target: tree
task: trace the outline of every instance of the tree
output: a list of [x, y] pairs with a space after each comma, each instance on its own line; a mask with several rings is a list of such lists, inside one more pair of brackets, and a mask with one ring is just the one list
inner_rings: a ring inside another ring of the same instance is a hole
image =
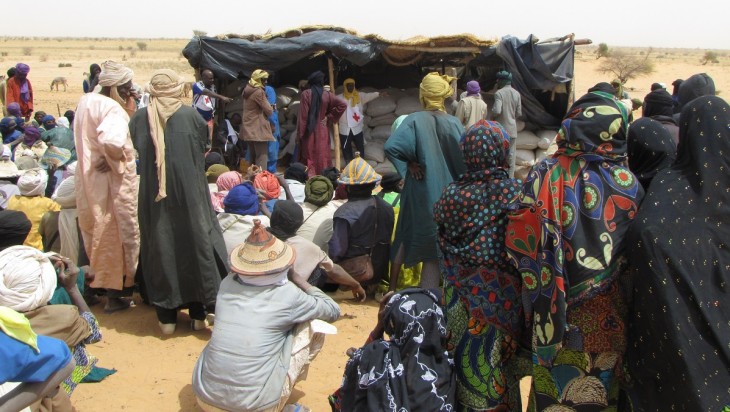
[[207, 32], [205, 31], [199, 30], [195, 30], [194, 28], [193, 32], [194, 36], [198, 37], [202, 37], [207, 35]]
[[145, 51], [147, 48], [147, 44], [144, 42], [137, 42], [137, 45], [140, 51]]
[[600, 43], [597, 50], [596, 51], [596, 55], [597, 55], [596, 59], [600, 59], [602, 57], [609, 57], [610, 54], [608, 46], [606, 43]]
[[706, 51], [705, 55], [703, 57], [700, 61], [702, 65], [706, 65], [708, 63], [719, 63], [718, 57], [716, 53], [712, 51]]
[[630, 55], [622, 51], [617, 51], [612, 53], [601, 63], [597, 69], [600, 72], [606, 74], [612, 74], [624, 84], [631, 79], [650, 74], [654, 72], [654, 68], [653, 63], [648, 59], [653, 49], [649, 49], [649, 51], [642, 56]]

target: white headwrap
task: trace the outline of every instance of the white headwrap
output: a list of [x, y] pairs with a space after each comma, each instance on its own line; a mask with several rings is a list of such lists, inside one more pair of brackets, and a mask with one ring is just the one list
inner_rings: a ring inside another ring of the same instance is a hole
[[102, 70], [99, 76], [99, 80], [98, 84], [103, 87], [107, 86], [112, 87], [123, 85], [132, 80], [134, 74], [132, 70], [122, 64], [109, 60], [108, 60], [101, 64]]
[[76, 208], [75, 180], [75, 176], [72, 175], [62, 181], [57, 187], [55, 192], [51, 198], [58, 203], [61, 207], [65, 209]]
[[69, 128], [70, 127], [70, 123], [68, 119], [65, 117], [60, 117], [56, 119], [56, 122], [57, 126], [65, 128]]
[[44, 195], [48, 180], [48, 176], [44, 169], [35, 168], [33, 169], [25, 170], [18, 180], [17, 185], [22, 196], [40, 196]]
[[51, 298], [57, 286], [57, 275], [53, 265], [48, 257], [50, 255], [31, 247], [23, 246], [13, 246], [0, 252], [0, 306], [5, 306], [19, 312], [31, 311], [47, 304]]
[[11, 158], [12, 152], [9, 145], [3, 145], [2, 148], [2, 153], [0, 156], [1, 159], [3, 160], [7, 160]]

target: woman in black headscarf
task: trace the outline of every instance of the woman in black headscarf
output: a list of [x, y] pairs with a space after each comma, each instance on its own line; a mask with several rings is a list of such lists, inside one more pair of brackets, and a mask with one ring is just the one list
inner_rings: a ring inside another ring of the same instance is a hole
[[631, 124], [628, 132], [627, 143], [627, 150], [629, 169], [635, 174], [645, 191], [649, 189], [649, 184], [658, 172], [671, 166], [676, 157], [676, 145], [671, 135], [661, 123], [650, 118], [642, 117]]
[[[341, 388], [329, 399], [334, 411], [360, 412], [381, 411], [415, 411], [422, 412], [454, 410], [455, 384], [451, 359], [446, 350], [446, 331], [443, 313], [439, 305], [439, 298], [428, 289], [408, 288], [385, 298], [381, 304], [378, 322], [364, 347], [347, 351], [351, 358], [347, 363]], [[390, 339], [384, 339], [383, 333], [387, 333]]]
[[730, 237], [730, 107], [724, 100], [714, 96], [703, 96], [687, 104], [680, 116], [680, 141], [677, 160], [670, 168], [660, 172], [654, 178], [650, 190], [627, 235], [628, 258], [634, 283], [633, 315], [630, 322], [627, 354], [629, 370], [634, 383], [632, 400], [639, 401], [634, 410], [653, 411], [721, 411], [729, 405], [730, 361], [730, 252], [728, 245]]
[[655, 120], [661, 123], [665, 129], [669, 132], [676, 145], [679, 139], [679, 129], [673, 116], [673, 97], [664, 89], [658, 89], [652, 91], [645, 96], [642, 109], [642, 116]]

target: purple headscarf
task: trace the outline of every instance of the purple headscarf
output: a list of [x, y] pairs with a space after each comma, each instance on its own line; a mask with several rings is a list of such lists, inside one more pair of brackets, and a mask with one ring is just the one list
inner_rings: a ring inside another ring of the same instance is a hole
[[13, 102], [9, 104], [8, 103], [7, 108], [6, 108], [9, 114], [10, 115], [16, 117], [22, 117], [20, 106], [17, 102]]
[[16, 73], [15, 78], [19, 79], [20, 85], [20, 94], [21, 100], [25, 103], [29, 102], [31, 97], [30, 95], [29, 84], [26, 77], [30, 70], [30, 68], [27, 64], [21, 63], [16, 64]]
[[478, 81], [468, 81], [466, 86], [467, 96], [469, 96], [478, 95], [481, 91], [480, 85], [479, 85]]
[[35, 127], [26, 127], [24, 132], [24, 136], [23, 143], [28, 146], [33, 146], [40, 138], [41, 134], [39, 129]]

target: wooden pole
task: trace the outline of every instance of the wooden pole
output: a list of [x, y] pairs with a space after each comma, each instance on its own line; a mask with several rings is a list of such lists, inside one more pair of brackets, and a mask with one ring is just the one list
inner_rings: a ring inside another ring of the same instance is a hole
[[[341, 164], [340, 157], [341, 159], [340, 148], [339, 127], [338, 123], [334, 122], [332, 126], [333, 128], [333, 136], [335, 148], [335, 167], [339, 170], [341, 170]], [[328, 55], [328, 60], [329, 82], [331, 92], [335, 95], [334, 67], [332, 57]]]

